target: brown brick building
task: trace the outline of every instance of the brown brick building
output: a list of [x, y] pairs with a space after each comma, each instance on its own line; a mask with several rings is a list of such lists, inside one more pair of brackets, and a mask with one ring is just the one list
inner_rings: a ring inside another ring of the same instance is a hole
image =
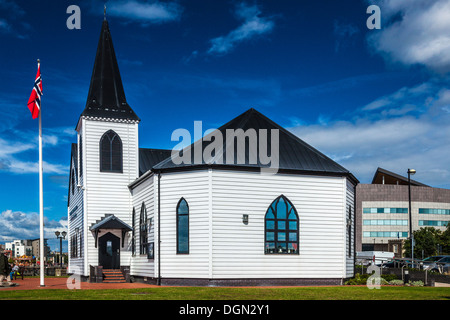
[[[396, 257], [401, 257], [403, 240], [409, 239], [410, 235], [408, 179], [404, 177], [378, 167], [371, 184], [359, 184], [356, 188], [356, 251], [388, 251], [396, 253]], [[411, 214], [413, 231], [429, 226], [444, 230], [450, 220], [450, 190], [431, 187], [411, 179]], [[421, 258], [421, 253], [417, 253], [417, 258]]]

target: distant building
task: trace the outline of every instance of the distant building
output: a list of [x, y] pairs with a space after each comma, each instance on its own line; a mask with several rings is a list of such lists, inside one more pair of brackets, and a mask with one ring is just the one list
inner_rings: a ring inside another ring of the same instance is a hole
[[5, 249], [7, 250], [11, 250], [12, 252], [12, 256], [15, 257], [19, 257], [24, 255], [31, 256], [32, 254], [32, 250], [31, 241], [29, 240], [13, 240], [15, 241], [5, 243]]
[[[31, 256], [40, 257], [40, 252], [39, 239], [33, 239], [31, 240], [13, 240], [15, 241], [5, 243], [5, 251], [10, 250], [12, 254], [11, 255], [12, 258], [16, 258], [24, 255]], [[47, 244], [47, 239], [44, 239], [44, 256], [47, 257], [50, 250], [49, 246]]]
[[[31, 242], [32, 250], [32, 255], [39, 259], [40, 255], [40, 240], [39, 238], [37, 239], [28, 240]], [[44, 259], [47, 260], [47, 258], [49, 255], [50, 251], [50, 247], [48, 246], [47, 239], [44, 239]]]
[[[409, 210], [408, 179], [405, 177], [378, 167], [371, 184], [358, 184], [356, 190], [356, 251], [387, 251], [394, 252], [397, 258], [401, 256], [403, 240], [409, 239]], [[411, 204], [412, 226], [413, 231], [429, 226], [444, 231], [450, 220], [450, 190], [431, 187], [411, 179]]]

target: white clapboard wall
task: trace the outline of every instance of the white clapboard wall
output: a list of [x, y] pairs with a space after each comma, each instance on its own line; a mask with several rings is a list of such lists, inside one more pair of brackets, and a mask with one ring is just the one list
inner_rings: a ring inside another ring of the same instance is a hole
[[[82, 118], [78, 130], [82, 132], [83, 144], [83, 178], [82, 185], [84, 214], [78, 223], [83, 225], [84, 238], [83, 267], [83, 275], [89, 275], [89, 265], [98, 266], [98, 250], [95, 246], [95, 238], [89, 228], [108, 214], [113, 214], [127, 224], [131, 225], [131, 219], [132, 197], [128, 185], [138, 177], [138, 124], [134, 122], [126, 122], [86, 119]], [[100, 138], [109, 130], [113, 130], [119, 135], [122, 141], [123, 153], [123, 173], [100, 172]], [[122, 266], [131, 260], [131, 250], [128, 239], [124, 239], [124, 245], [120, 250], [121, 254], [120, 258]], [[113, 232], [118, 237], [123, 238], [120, 230]]]
[[[349, 236], [347, 225], [350, 210], [354, 216], [353, 202], [354, 192], [353, 186], [346, 178], [289, 174], [262, 175], [257, 172], [203, 169], [203, 170], [161, 174], [161, 278], [186, 278], [221, 279], [248, 278], [345, 278], [353, 274], [353, 226]], [[299, 214], [299, 255], [272, 255], [264, 253], [264, 220], [265, 214], [272, 201], [282, 194], [292, 202]], [[151, 239], [157, 239], [157, 176], [152, 176], [133, 189], [133, 205], [138, 219], [142, 202], [146, 203], [148, 216], [153, 218], [153, 224], [150, 234]], [[182, 196], [189, 204], [189, 254], [176, 254], [176, 207]], [[150, 260], [138, 255], [132, 260], [132, 274], [150, 277], [158, 277], [157, 260], [159, 255], [155, 254], [155, 259]], [[250, 217], [247, 225], [242, 222], [244, 213]], [[348, 255], [349, 240], [352, 247], [351, 255]], [[136, 239], [137, 247], [140, 240]], [[354, 225], [354, 218], [350, 220]]]

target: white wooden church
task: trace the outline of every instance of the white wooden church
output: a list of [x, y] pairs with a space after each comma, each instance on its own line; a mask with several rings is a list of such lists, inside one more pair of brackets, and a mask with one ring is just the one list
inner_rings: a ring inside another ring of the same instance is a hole
[[139, 148], [139, 124], [141, 120], [127, 103], [106, 18], [102, 25], [86, 106], [76, 125], [77, 143], [72, 144], [68, 198], [69, 244], [69, 273], [74, 273], [89, 281], [107, 281], [110, 270], [119, 270], [126, 280], [165, 285], [303, 285], [340, 284], [354, 274], [355, 212], [355, 188], [358, 181], [350, 172], [288, 131], [253, 109], [248, 110], [216, 130], [223, 133], [228, 129], [279, 129], [279, 168], [276, 174], [267, 175], [261, 174], [262, 163], [218, 162], [204, 161], [194, 164], [173, 162], [170, 150]]

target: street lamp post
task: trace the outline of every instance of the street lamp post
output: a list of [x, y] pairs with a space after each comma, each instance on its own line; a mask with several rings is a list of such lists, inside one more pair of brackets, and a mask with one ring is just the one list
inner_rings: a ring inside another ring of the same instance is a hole
[[408, 188], [409, 208], [409, 228], [411, 244], [411, 253], [412, 265], [414, 268], [414, 238], [412, 228], [412, 219], [411, 200], [411, 181], [410, 176], [415, 174], [416, 172], [416, 170], [412, 169], [408, 169], [407, 174], [408, 172]]
[[60, 267], [62, 267], [62, 240], [66, 238], [64, 237], [68, 234], [64, 231], [61, 233], [58, 231], [56, 231], [55, 234], [58, 240], [59, 238], [60, 242]]

